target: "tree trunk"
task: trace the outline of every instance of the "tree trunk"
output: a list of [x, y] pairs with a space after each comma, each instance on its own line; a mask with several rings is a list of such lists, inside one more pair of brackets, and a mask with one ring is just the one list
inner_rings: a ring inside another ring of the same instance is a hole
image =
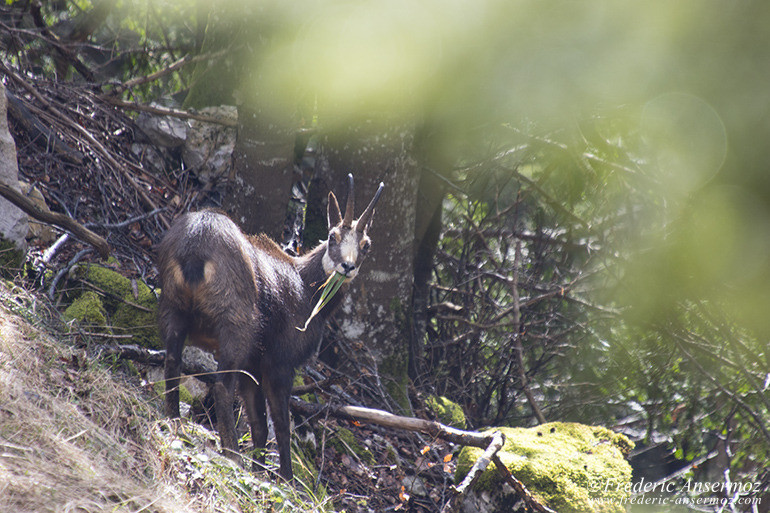
[[238, 139], [235, 146], [233, 168], [231, 179], [224, 201], [227, 211], [246, 233], [265, 233], [275, 240], [281, 242], [292, 185], [295, 180], [293, 169], [294, 146], [296, 138], [295, 129], [287, 123], [283, 126], [273, 123], [258, 112], [251, 111], [247, 108], [239, 107]]
[[294, 151], [297, 127], [292, 116], [274, 109], [283, 92], [257, 87], [264, 50], [270, 39], [270, 29], [260, 24], [259, 9], [245, 11], [241, 17], [233, 17], [226, 5], [211, 7], [202, 53], [218, 54], [223, 49], [229, 49], [225, 56], [202, 62], [195, 69], [192, 87], [185, 101], [185, 107], [199, 108], [212, 105], [236, 105], [238, 109], [238, 133], [229, 185], [223, 201], [224, 208], [247, 234], [264, 233], [281, 242], [292, 185], [295, 180], [293, 173]]
[[403, 411], [410, 410], [406, 390], [408, 361], [406, 347], [411, 335], [412, 289], [414, 281], [415, 223], [418, 177], [415, 161], [412, 156], [414, 133], [412, 127], [393, 125], [385, 128], [371, 129], [367, 126], [360, 126], [326, 137], [318, 160], [317, 174], [336, 191], [346, 190], [346, 173], [353, 173], [356, 179], [357, 214], [361, 212], [374, 193], [380, 181], [384, 182], [386, 187], [376, 209], [370, 235], [373, 241], [372, 250], [359, 277], [352, 282], [338, 318], [340, 334], [352, 343], [360, 343], [370, 356], [384, 382], [387, 391]]

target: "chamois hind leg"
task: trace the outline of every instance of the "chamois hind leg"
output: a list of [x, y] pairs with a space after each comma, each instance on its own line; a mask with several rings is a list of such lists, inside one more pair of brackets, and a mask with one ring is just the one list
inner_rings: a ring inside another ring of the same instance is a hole
[[164, 376], [166, 392], [165, 397], [165, 414], [172, 418], [180, 417], [179, 398], [181, 356], [188, 330], [186, 317], [175, 309], [165, 306], [161, 302], [159, 315], [161, 336], [165, 344], [166, 351]]
[[251, 429], [251, 434], [255, 458], [252, 466], [252, 470], [257, 471], [265, 469], [265, 450], [268, 433], [265, 400], [261, 385], [255, 382], [254, 378], [259, 379], [259, 376], [253, 376], [241, 375], [239, 385], [241, 393]]
[[235, 419], [233, 410], [236, 375], [228, 371], [232, 370], [232, 366], [224, 365], [220, 362], [218, 369], [219, 374], [213, 387], [213, 393], [215, 401], [215, 408], [217, 419], [217, 430], [220, 436], [223, 452], [227, 456], [236, 461], [240, 462], [240, 456], [237, 437], [235, 427]]
[[221, 320], [219, 325], [214, 330], [215, 336], [219, 342], [218, 361], [218, 369], [213, 390], [217, 420], [217, 426], [224, 454], [237, 462], [241, 463], [238, 441], [235, 427], [234, 404], [234, 397], [235, 387], [239, 375], [238, 370], [242, 369], [243, 348], [248, 347], [249, 334], [244, 334], [244, 329], [238, 329], [236, 323], [226, 318]]
[[263, 373], [264, 382], [263, 384], [275, 430], [276, 439], [279, 451], [280, 474], [286, 481], [291, 481], [293, 477], [290, 449], [291, 434], [290, 429], [289, 403], [294, 373], [294, 369], [283, 367], [275, 367]]

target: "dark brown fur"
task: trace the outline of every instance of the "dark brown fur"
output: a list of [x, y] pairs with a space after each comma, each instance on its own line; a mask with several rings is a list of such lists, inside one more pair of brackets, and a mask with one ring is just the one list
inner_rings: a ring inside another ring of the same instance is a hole
[[[248, 237], [225, 215], [209, 210], [183, 215], [169, 229], [159, 246], [159, 266], [162, 289], [159, 311], [159, 325], [166, 347], [166, 411], [169, 416], [179, 417], [179, 382], [181, 355], [185, 340], [215, 354], [219, 366], [214, 391], [218, 429], [225, 452], [234, 457], [239, 453], [232, 407], [236, 381], [246, 409], [255, 449], [264, 449], [267, 437], [265, 397], [270, 407], [280, 456], [280, 474], [291, 480], [289, 400], [295, 369], [310, 357], [316, 349], [324, 323], [344, 295], [339, 292], [302, 333], [296, 328], [304, 325], [318, 297], [318, 288], [332, 271], [324, 268], [324, 256], [340, 269], [327, 240], [302, 257], [290, 257], [265, 235]], [[357, 227], [348, 214], [342, 219], [336, 199], [330, 192], [329, 207], [330, 232], [334, 237], [351, 233], [368, 248], [367, 230], [379, 192], [360, 219], [361, 225]], [[358, 268], [367, 251], [361, 251], [345, 263], [345, 270]], [[352, 202], [352, 178], [348, 202]]]

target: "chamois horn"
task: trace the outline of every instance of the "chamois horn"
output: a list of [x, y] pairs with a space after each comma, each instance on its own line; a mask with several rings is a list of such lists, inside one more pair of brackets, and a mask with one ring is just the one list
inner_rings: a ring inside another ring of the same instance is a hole
[[346, 206], [345, 214], [342, 223], [344, 227], [350, 228], [354, 219], [355, 213], [354, 184], [354, 180], [353, 176], [350, 172], [348, 175], [349, 188]]
[[366, 227], [370, 220], [373, 214], [375, 205], [376, 205], [384, 188], [384, 183], [380, 182], [379, 186], [374, 196], [369, 204], [359, 218], [357, 222], [356, 229], [358, 231], [363, 231]]

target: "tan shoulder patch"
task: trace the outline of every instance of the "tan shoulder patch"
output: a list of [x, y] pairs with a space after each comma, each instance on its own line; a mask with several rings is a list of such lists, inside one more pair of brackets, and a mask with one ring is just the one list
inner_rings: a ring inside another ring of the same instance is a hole
[[209, 283], [214, 277], [216, 270], [216, 263], [212, 260], [208, 260], [204, 265], [204, 282]]

